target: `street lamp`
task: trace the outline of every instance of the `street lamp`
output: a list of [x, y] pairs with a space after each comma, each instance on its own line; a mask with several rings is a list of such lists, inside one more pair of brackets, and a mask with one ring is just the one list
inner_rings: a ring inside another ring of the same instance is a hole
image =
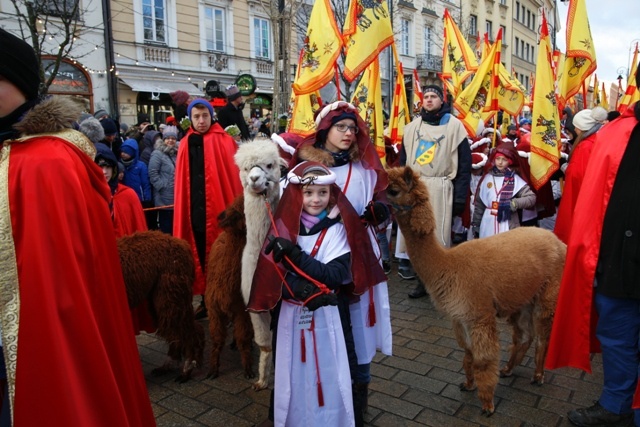
[[616, 71], [618, 75], [617, 79], [618, 81], [618, 87], [615, 106], [615, 110], [617, 110], [619, 101], [622, 96], [621, 82], [623, 78], [623, 74], [626, 76], [628, 73], [628, 68], [623, 67], [619, 67]]

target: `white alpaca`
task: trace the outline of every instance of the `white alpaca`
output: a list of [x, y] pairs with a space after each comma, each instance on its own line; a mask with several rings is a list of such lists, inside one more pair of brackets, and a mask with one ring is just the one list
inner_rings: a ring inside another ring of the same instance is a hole
[[[269, 138], [256, 138], [255, 140], [241, 144], [235, 156], [235, 161], [240, 170], [240, 176], [244, 189], [244, 208], [246, 223], [247, 240], [242, 257], [241, 289], [245, 304], [248, 304], [254, 274], [261, 249], [271, 224], [266, 202], [268, 202], [273, 214], [280, 198], [280, 189], [279, 185], [281, 159], [276, 145]], [[261, 313], [250, 312], [250, 315], [254, 330], [254, 338], [260, 349], [259, 376], [258, 380], [254, 385], [254, 390], [261, 390], [267, 387], [272, 367], [272, 335], [270, 329], [270, 316], [269, 312]]]

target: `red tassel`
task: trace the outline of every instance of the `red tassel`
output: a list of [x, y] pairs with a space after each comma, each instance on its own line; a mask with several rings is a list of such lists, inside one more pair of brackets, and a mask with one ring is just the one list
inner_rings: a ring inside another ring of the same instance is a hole
[[369, 308], [368, 313], [369, 327], [373, 327], [376, 323], [376, 313], [374, 300], [373, 291], [372, 287], [369, 291]]
[[323, 394], [322, 387], [320, 382], [317, 383], [318, 393], [318, 399], [319, 407], [323, 407], [324, 405], [324, 399]]
[[301, 330], [301, 361], [302, 363], [306, 363], [306, 352], [305, 335], [304, 330]]

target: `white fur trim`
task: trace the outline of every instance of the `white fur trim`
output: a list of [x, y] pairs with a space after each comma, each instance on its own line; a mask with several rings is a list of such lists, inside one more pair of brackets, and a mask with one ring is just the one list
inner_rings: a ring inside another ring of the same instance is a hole
[[472, 164], [472, 168], [475, 169], [479, 169], [485, 166], [488, 160], [488, 157], [483, 153], [475, 153], [473, 154], [478, 154], [482, 157], [482, 161], [478, 162], [479, 163]]
[[568, 159], [569, 155], [567, 153], [563, 152], [560, 153], [561, 157], [561, 158], [569, 160]]
[[357, 110], [354, 105], [345, 101], [337, 101], [325, 106], [318, 115], [315, 121], [316, 129], [318, 128], [321, 121], [328, 115], [330, 111], [335, 110], [341, 106], [347, 106], [353, 110], [357, 115]]
[[530, 154], [529, 152], [521, 151], [519, 149], [518, 153], [520, 157], [529, 159], [530, 158]]
[[288, 173], [287, 176], [288, 181], [292, 184], [299, 184], [306, 185], [310, 184], [317, 185], [328, 185], [336, 183], [336, 174], [332, 171], [327, 168], [323, 168], [324, 172], [328, 172], [328, 175], [324, 175], [318, 176], [312, 179], [303, 179], [303, 177], [296, 174], [295, 171], [298, 170], [304, 170], [304, 164], [309, 162], [301, 163]]
[[485, 137], [471, 144], [470, 149], [473, 150], [485, 144], [490, 144], [492, 140], [490, 139], [491, 138]]
[[275, 133], [274, 132], [271, 136], [271, 140], [277, 144], [283, 151], [291, 155], [295, 154], [295, 150], [293, 147], [286, 143], [286, 141], [279, 135]]

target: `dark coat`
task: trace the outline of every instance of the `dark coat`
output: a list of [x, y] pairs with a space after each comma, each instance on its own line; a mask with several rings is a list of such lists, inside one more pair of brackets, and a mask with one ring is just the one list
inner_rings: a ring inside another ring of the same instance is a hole
[[220, 125], [224, 129], [231, 125], [237, 125], [241, 132], [242, 138], [244, 140], [251, 140], [249, 129], [242, 112], [243, 111], [238, 109], [232, 104], [227, 102], [227, 105], [223, 107], [218, 111], [217, 115], [217, 119]]

